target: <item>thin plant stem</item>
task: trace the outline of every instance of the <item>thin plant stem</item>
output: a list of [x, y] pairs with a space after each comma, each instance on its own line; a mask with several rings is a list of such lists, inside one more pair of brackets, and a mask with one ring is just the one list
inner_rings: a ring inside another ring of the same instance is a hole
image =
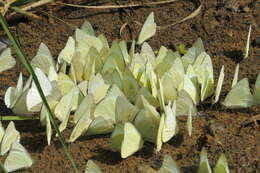
[[50, 118], [52, 126], [53, 126], [63, 147], [65, 153], [68, 158], [71, 162], [74, 169], [76, 173], [78, 173], [78, 170], [76, 165], [73, 159], [68, 150], [68, 148], [62, 135], [60, 131], [59, 130], [57, 123], [55, 121], [54, 116], [50, 108], [46, 98], [43, 92], [38, 79], [31, 65], [23, 52], [19, 43], [18, 42], [9, 30], [8, 24], [7, 23], [4, 17], [0, 13], [0, 22], [2, 26], [2, 27], [6, 33], [16, 51], [16, 53], [19, 59], [25, 67], [30, 74], [31, 74], [36, 86], [39, 93], [43, 102], [43, 103], [47, 110], [49, 118]]

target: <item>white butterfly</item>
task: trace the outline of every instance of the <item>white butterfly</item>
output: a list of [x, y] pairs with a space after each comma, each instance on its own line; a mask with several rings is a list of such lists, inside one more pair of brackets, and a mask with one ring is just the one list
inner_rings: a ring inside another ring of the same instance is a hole
[[12, 109], [12, 113], [13, 112], [18, 115], [30, 115], [33, 113], [29, 112], [29, 111], [26, 104], [26, 98], [29, 88], [29, 87], [31, 84], [32, 78], [29, 78], [27, 82], [23, 88], [23, 78], [22, 73], [20, 73], [16, 88], [14, 87], [9, 87], [6, 92], [5, 95], [5, 103], [8, 108]]
[[234, 76], [233, 79], [231, 87], [232, 85], [232, 87], [237, 84], [239, 71], [239, 64], [237, 64], [235, 70]]
[[225, 74], [224, 73], [224, 66], [222, 66], [219, 76], [218, 82], [217, 85], [215, 92], [215, 97], [213, 101], [213, 105], [214, 104], [218, 102], [222, 87], [224, 79]]
[[109, 146], [110, 146], [112, 150], [121, 152], [121, 157], [124, 158], [125, 158], [131, 155], [137, 151], [142, 147], [143, 143], [142, 137], [141, 135], [132, 123], [128, 122], [127, 123], [121, 124], [117, 124], [114, 130], [111, 135], [109, 142]]
[[13, 122], [11, 121], [8, 125], [6, 129], [3, 137], [2, 138], [0, 150], [0, 154], [3, 155], [9, 151], [11, 147], [14, 142], [19, 142], [20, 140], [20, 134], [16, 129]]
[[162, 166], [158, 171], [158, 173], [181, 173], [181, 172], [177, 165], [170, 155], [165, 155], [164, 158], [162, 165]]
[[12, 49], [8, 48], [6, 49], [1, 53], [0, 58], [0, 73], [11, 68], [15, 66], [16, 62], [14, 58], [13, 58], [11, 54], [11, 50]]
[[0, 73], [11, 68], [15, 66], [16, 62], [14, 58], [13, 58], [11, 54], [11, 50], [12, 49], [8, 48], [6, 49], [1, 53], [0, 58]]
[[203, 148], [200, 154], [200, 162], [199, 167], [197, 173], [212, 173], [210, 165], [208, 159], [207, 152], [205, 148]]
[[[37, 88], [35, 82], [32, 82], [32, 85], [28, 92], [27, 96], [26, 97], [26, 103], [28, 110], [33, 111], [31, 112], [36, 112], [40, 111], [42, 103], [42, 100]], [[47, 77], [40, 68], [35, 68], [35, 70], [34, 70], [39, 82], [43, 92], [44, 96], [47, 97], [51, 95], [52, 93], [53, 88], [51, 83], [49, 79]]]
[[31, 60], [31, 64], [33, 68], [38, 68], [42, 70], [45, 74], [48, 74], [49, 70], [50, 67], [51, 69], [51, 67], [55, 69], [55, 63], [51, 54], [47, 46], [43, 43], [41, 43], [39, 47], [38, 51], [35, 57]]
[[102, 173], [101, 169], [91, 160], [88, 160], [85, 170], [85, 172], [83, 173]]
[[73, 58], [73, 56], [75, 52], [75, 40], [71, 37], [70, 36], [66, 44], [66, 45], [62, 51], [60, 53], [58, 57], [58, 62], [61, 63], [64, 61], [68, 63], [69, 64], [71, 64], [71, 62]]
[[153, 36], [155, 34], [156, 30], [156, 23], [154, 21], [154, 13], [152, 13], [154, 12], [150, 13], [143, 26], [139, 35], [137, 43], [140, 44], [141, 44], [146, 40]]
[[245, 78], [241, 80], [235, 85], [234, 85], [230, 92], [228, 93], [223, 103], [222, 103], [225, 107], [233, 109], [238, 108], [246, 108], [251, 106], [252, 104], [253, 106], [253, 97], [250, 91], [248, 80], [249, 79]]
[[14, 171], [23, 169], [31, 167], [31, 166], [33, 163], [33, 161], [31, 157], [24, 147], [18, 142], [14, 142], [12, 145], [11, 149], [8, 156], [7, 157], [4, 163], [4, 166], [8, 173], [9, 172], [14, 172]]

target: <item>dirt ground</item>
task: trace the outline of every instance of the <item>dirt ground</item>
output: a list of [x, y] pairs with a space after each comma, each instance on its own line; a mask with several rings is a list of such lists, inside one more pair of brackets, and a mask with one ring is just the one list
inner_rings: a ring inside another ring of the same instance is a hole
[[[186, 129], [186, 120], [180, 118], [180, 133], [169, 142], [163, 145], [162, 150], [158, 153], [153, 153], [153, 144], [145, 143], [143, 149], [127, 159], [121, 159], [119, 154], [109, 150], [108, 145], [109, 135], [100, 136], [84, 137], [69, 145], [69, 149], [79, 168], [83, 172], [87, 160], [91, 159], [95, 161], [105, 173], [136, 173], [141, 166], [148, 165], [158, 169], [165, 154], [170, 154], [184, 173], [195, 173], [199, 162], [199, 154], [203, 146], [207, 149], [210, 163], [213, 167], [221, 153], [225, 153], [231, 173], [256, 173], [260, 171], [259, 159], [260, 153], [260, 139], [259, 126], [253, 117], [260, 114], [260, 107], [254, 107], [243, 110], [225, 110], [219, 104], [212, 106], [207, 104], [199, 105], [200, 116], [194, 118], [192, 137], [188, 136]], [[257, 74], [260, 70], [260, 31], [259, 27], [260, 15], [260, 4], [255, 0], [202, 0], [203, 8], [199, 15], [192, 19], [164, 30], [158, 30], [155, 36], [149, 42], [155, 51], [162, 45], [174, 49], [181, 43], [190, 46], [199, 36], [203, 40], [207, 53], [211, 55], [213, 63], [216, 82], [221, 66], [225, 65], [225, 76], [224, 87], [221, 97], [221, 101], [230, 89], [236, 64], [240, 63], [239, 79], [247, 77], [253, 88]], [[127, 40], [136, 39], [141, 27], [136, 22], [143, 22], [150, 12], [154, 11], [156, 23], [161, 26], [176, 22], [193, 12], [199, 5], [196, 0], [180, 0], [170, 4], [164, 5], [123, 9], [101, 9], [97, 10], [67, 7], [43, 7], [38, 9], [52, 14], [72, 25], [80, 26], [85, 19], [89, 20], [98, 34], [104, 33], [110, 42], [115, 39], [123, 39]], [[57, 138], [52, 141], [51, 145], [47, 146], [45, 131], [37, 121], [16, 122], [16, 127], [22, 134], [21, 142], [32, 156], [35, 162], [31, 168], [17, 172], [24, 173], [66, 173], [73, 172], [70, 165]], [[12, 28], [27, 55], [31, 58], [35, 55], [39, 45], [42, 41], [48, 46], [52, 53], [56, 57], [65, 44], [69, 36], [73, 34], [74, 28], [50, 17], [45, 16], [40, 12], [36, 12], [44, 19], [25, 19], [16, 21]], [[17, 64], [15, 69], [0, 74], [0, 101], [1, 115], [12, 114], [4, 105], [3, 97], [6, 90], [10, 85], [15, 85], [20, 69], [26, 74], [21, 65]], [[243, 60], [243, 53], [250, 23], [252, 26], [252, 30], [250, 54], [248, 58]], [[104, 4], [127, 3], [135, 1], [116, 0], [112, 3], [108, 1], [101, 0], [97, 2], [91, 1], [85, 4], [95, 5]], [[129, 24], [123, 31], [121, 37], [119, 32], [122, 25], [127, 22]], [[65, 137], [71, 134], [69, 130], [64, 132]]]

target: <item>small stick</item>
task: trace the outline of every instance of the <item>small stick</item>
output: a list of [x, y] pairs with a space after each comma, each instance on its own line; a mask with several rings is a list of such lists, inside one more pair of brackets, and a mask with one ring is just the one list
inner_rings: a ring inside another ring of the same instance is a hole
[[116, 9], [120, 8], [124, 8], [139, 7], [144, 6], [159, 5], [171, 3], [179, 0], [166, 0], [164, 1], [155, 2], [143, 3], [130, 4], [122, 5], [109, 5], [93, 6], [83, 5], [71, 4], [59, 2], [57, 2], [57, 4], [61, 4], [67, 6], [82, 8], [95, 9], [108, 9], [115, 8], [113, 9], [117, 8]]

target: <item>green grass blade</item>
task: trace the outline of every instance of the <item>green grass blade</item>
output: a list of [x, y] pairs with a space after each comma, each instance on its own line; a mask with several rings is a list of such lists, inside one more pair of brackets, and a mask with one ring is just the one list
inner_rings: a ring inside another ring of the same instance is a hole
[[4, 173], [8, 173], [6, 169], [5, 170], [4, 166], [0, 160], [0, 170], [4, 171], [2, 172]]
[[39, 120], [40, 118], [36, 116], [2, 116], [1, 114], [0, 119], [2, 121], [11, 121], [26, 120]]
[[4, 17], [0, 13], [0, 22], [2, 26], [2, 27], [8, 36], [9, 39], [13, 45], [14, 49], [15, 48], [18, 59], [20, 60], [27, 70], [32, 76], [35, 83], [38, 91], [44, 104], [47, 109], [48, 115], [51, 121], [51, 123], [55, 130], [58, 135], [60, 141], [68, 158], [71, 162], [74, 169], [76, 173], [78, 173], [78, 170], [76, 165], [68, 150], [68, 148], [62, 135], [60, 131], [59, 130], [57, 123], [55, 121], [54, 117], [50, 108], [47, 101], [46, 97], [45, 97], [39, 82], [37, 77], [31, 65], [20, 47], [20, 45], [9, 30], [8, 24], [7, 23]]

